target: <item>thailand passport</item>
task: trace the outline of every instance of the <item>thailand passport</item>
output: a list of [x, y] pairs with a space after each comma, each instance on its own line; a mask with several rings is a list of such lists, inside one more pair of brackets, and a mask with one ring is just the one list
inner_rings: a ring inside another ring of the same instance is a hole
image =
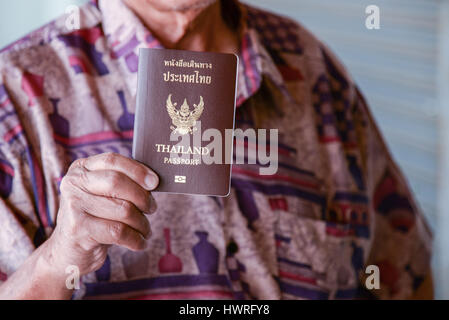
[[238, 58], [232, 54], [140, 48], [133, 146], [133, 158], [152, 168], [160, 176], [160, 184], [155, 191], [162, 192], [203, 195], [228, 196], [230, 189], [230, 183], [235, 111], [236, 89]]

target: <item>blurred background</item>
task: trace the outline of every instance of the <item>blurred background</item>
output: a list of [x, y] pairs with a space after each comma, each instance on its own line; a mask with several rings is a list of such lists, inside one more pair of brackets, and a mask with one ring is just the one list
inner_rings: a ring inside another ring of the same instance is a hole
[[[446, 213], [449, 203], [449, 0], [256, 0], [246, 0], [247, 3], [292, 17], [310, 29], [332, 49], [343, 61], [363, 91], [392, 152], [407, 178], [435, 235], [433, 266], [437, 298], [449, 300], [449, 217]], [[86, 0], [0, 0], [0, 48], [63, 13], [69, 4], [83, 4]], [[368, 5], [377, 5], [380, 9], [380, 29], [368, 30], [365, 25], [366, 16], [365, 10]]]

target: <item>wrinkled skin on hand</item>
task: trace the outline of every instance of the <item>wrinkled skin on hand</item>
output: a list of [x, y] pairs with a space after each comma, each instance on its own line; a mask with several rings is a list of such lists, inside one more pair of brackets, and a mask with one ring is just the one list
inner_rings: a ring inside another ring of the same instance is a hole
[[156, 209], [156, 204], [150, 192], [156, 188], [159, 182], [158, 176], [149, 168], [138, 162], [120, 155], [111, 153], [107, 153], [87, 158], [76, 160], [71, 166], [61, 183], [61, 198], [56, 227], [49, 241], [49, 264], [60, 271], [65, 270], [68, 265], [75, 265], [79, 267], [81, 275], [95, 271], [102, 266], [106, 258], [108, 247], [113, 244], [128, 248], [134, 251], [146, 249], [146, 240], [151, 236], [151, 229], [146, 214], [153, 213]]

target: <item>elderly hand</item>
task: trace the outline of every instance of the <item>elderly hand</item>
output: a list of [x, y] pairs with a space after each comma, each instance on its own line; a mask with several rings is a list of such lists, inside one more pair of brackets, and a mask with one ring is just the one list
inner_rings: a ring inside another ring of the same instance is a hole
[[71, 166], [61, 183], [61, 198], [56, 228], [48, 241], [49, 255], [49, 264], [58, 271], [65, 270], [68, 265], [78, 265], [81, 275], [97, 270], [102, 266], [106, 258], [108, 245], [116, 244], [134, 251], [145, 249], [147, 240], [151, 233], [150, 224], [145, 215], [154, 212], [156, 208], [156, 202], [149, 192], [156, 188], [159, 182], [158, 176], [150, 169], [138, 162], [117, 154], [107, 153], [83, 159], [76, 160]]

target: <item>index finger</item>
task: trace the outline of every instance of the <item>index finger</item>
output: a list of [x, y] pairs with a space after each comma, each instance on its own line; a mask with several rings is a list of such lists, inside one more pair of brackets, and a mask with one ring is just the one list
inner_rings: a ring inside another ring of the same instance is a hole
[[121, 172], [140, 185], [145, 189], [150, 191], [155, 189], [159, 183], [159, 179], [156, 173], [144, 165], [134, 160], [115, 153], [105, 153], [83, 159], [80, 159], [81, 161], [80, 165], [84, 166], [88, 171], [103, 170], [111, 170]]

